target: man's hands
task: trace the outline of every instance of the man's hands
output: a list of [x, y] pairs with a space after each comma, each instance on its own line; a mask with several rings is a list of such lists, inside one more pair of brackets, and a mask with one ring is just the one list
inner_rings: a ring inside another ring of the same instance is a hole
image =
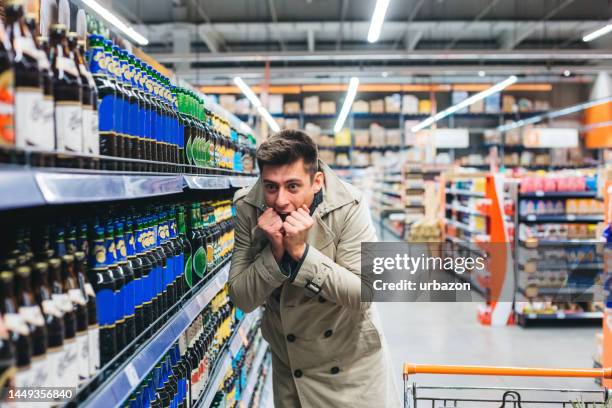
[[303, 255], [306, 247], [305, 243], [308, 231], [314, 223], [307, 206], [303, 204], [303, 206], [289, 215], [283, 224], [284, 233], [283, 240], [284, 247], [288, 253], [295, 261], [299, 261]]
[[302, 257], [306, 247], [305, 243], [308, 231], [314, 223], [307, 206], [303, 206], [289, 215], [284, 222], [276, 211], [271, 208], [266, 209], [262, 215], [258, 218], [258, 228], [262, 230], [269, 240], [272, 252], [276, 261], [280, 261], [285, 250], [294, 260], [299, 261]]
[[263, 231], [270, 242], [272, 252], [276, 261], [280, 262], [284, 252], [283, 235], [282, 226], [283, 228], [283, 222], [278, 214], [273, 208], [267, 208], [259, 218], [258, 221], [258, 228]]

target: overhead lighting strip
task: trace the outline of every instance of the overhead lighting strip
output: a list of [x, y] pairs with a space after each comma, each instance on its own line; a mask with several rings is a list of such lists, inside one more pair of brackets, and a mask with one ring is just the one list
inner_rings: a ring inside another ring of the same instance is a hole
[[501, 91], [507, 87], [515, 83], [519, 79], [513, 75], [485, 90], [473, 95], [457, 104], [450, 107], [436, 114], [431, 116], [415, 125], [411, 129], [412, 132], [416, 132], [428, 127], [440, 120], [458, 111], [492, 95]]
[[81, 0], [83, 4], [89, 8], [109, 24], [113, 26], [126, 35], [132, 40], [141, 46], [145, 46], [149, 43], [148, 39], [138, 32], [132, 27], [123, 22], [121, 19], [108, 9], [96, 1], [94, 0]]
[[262, 104], [260, 100], [250, 87], [244, 82], [242, 78], [238, 77], [234, 77], [234, 82], [236, 85], [247, 98], [250, 102], [257, 110], [258, 112], [267, 123], [274, 132], [278, 132], [280, 128], [277, 122], [273, 118], [267, 110]]
[[574, 113], [596, 106], [610, 102], [612, 102], [612, 96], [607, 97], [585, 102], [567, 107], [540, 115], [533, 116], [528, 118], [496, 127], [499, 132], [504, 132], [540, 122], [546, 119], [552, 119]]
[[609, 33], [612, 29], [612, 23], [610, 23], [584, 36], [582, 39], [583, 42], [589, 42]]
[[342, 129], [350, 111], [352, 107], [353, 102], [355, 98], [359, 84], [359, 79], [356, 77], [352, 77], [350, 80], [346, 96], [343, 103], [341, 110], [334, 127], [334, 132], [337, 133]]
[[371, 21], [367, 37], [368, 42], [373, 43], [378, 41], [382, 28], [385, 18], [386, 13], [390, 0], [377, 0]]

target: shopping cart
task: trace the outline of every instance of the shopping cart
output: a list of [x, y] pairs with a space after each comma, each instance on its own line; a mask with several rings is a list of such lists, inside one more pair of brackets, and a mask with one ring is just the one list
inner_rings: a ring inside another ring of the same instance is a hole
[[412, 408], [429, 407], [433, 408], [452, 407], [498, 407], [502, 408], [553, 407], [582, 408], [612, 408], [612, 402], [607, 389], [595, 390], [528, 388], [476, 387], [446, 386], [422, 386], [415, 383], [409, 383], [409, 376], [416, 374], [472, 375], [489, 376], [555, 377], [592, 378], [612, 378], [612, 368], [584, 369], [554, 369], [478, 366], [423, 365], [406, 363], [403, 368], [404, 386], [404, 408]]

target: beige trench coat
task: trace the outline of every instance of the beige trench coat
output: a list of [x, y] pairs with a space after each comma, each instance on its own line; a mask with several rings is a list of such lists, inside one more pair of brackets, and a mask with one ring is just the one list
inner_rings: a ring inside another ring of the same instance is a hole
[[[276, 408], [365, 407], [400, 407], [400, 401], [385, 344], [373, 305], [361, 302], [360, 251], [361, 242], [377, 240], [365, 199], [356, 188], [340, 180], [329, 167], [320, 162], [325, 178], [323, 200], [314, 213], [315, 222], [308, 235], [309, 251], [294, 281], [290, 283], [279, 269], [264, 235], [257, 227], [257, 220], [265, 208], [260, 180], [253, 186], [237, 192], [234, 199], [237, 211], [235, 245], [229, 277], [230, 295], [234, 303], [245, 312], [252, 311], [261, 305], [265, 305], [261, 328], [264, 338], [270, 343], [273, 359], [273, 391]], [[320, 292], [316, 293], [316, 286], [305, 287], [311, 282], [320, 287]], [[398, 381], [402, 373], [396, 373]]]

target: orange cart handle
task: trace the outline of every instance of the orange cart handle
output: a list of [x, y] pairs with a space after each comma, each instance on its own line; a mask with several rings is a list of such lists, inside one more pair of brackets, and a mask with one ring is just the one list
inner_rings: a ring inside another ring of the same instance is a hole
[[441, 374], [464, 375], [486, 375], [509, 376], [546, 377], [571, 377], [604, 378], [608, 379], [612, 378], [612, 368], [571, 369], [563, 368], [533, 368], [511, 367], [485, 366], [467, 366], [445, 365], [434, 365], [405, 363], [403, 370], [404, 377], [415, 374]]

